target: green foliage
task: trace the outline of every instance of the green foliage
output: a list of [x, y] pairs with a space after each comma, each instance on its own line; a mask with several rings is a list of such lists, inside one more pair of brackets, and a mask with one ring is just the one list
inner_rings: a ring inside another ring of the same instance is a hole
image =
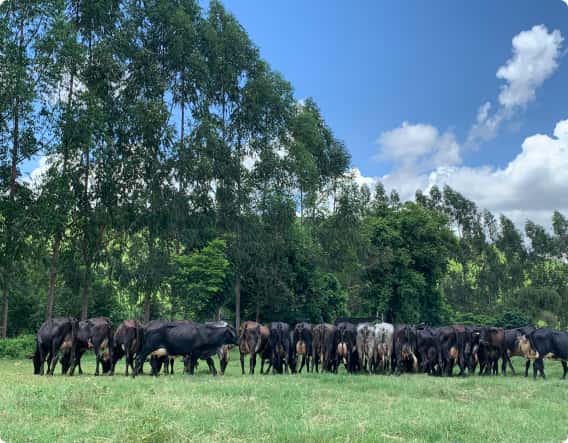
[[173, 275], [168, 280], [171, 287], [172, 294], [176, 301], [176, 305], [183, 308], [187, 318], [202, 320], [212, 319], [224, 303], [224, 292], [227, 285], [227, 280], [230, 264], [226, 256], [227, 244], [225, 240], [219, 239], [213, 239], [203, 249], [195, 251], [188, 255], [173, 256], [174, 268]]
[[452, 323], [455, 324], [459, 324], [471, 326], [493, 326], [496, 324], [496, 320], [495, 316], [487, 315], [484, 314], [468, 313], [455, 312]]
[[0, 359], [5, 358], [16, 358], [21, 359], [33, 354], [35, 349], [35, 335], [21, 335], [15, 338], [11, 338], [0, 340]]
[[502, 327], [508, 329], [520, 327], [530, 325], [533, 323], [531, 317], [523, 314], [522, 312], [514, 310], [506, 310], [501, 313], [495, 317], [495, 321], [494, 326]]
[[[416, 192], [416, 203], [402, 201], [398, 191], [378, 183], [372, 192], [349, 173], [350, 155], [344, 143], [337, 138], [314, 99], [295, 100], [292, 86], [266, 62], [240, 23], [217, 0], [204, 7], [194, 0], [68, 2], [7, 0], [0, 4], [0, 289], [8, 320], [1, 332], [11, 336], [35, 331], [46, 316], [110, 316], [112, 320], [189, 317], [208, 320], [221, 310], [226, 319], [331, 321], [339, 315], [373, 316], [378, 312], [387, 320], [399, 322], [456, 322], [515, 324], [522, 320], [559, 327], [568, 326], [568, 221], [559, 211], [552, 214], [552, 232], [528, 220], [523, 233], [508, 217], [493, 215], [448, 186]], [[44, 177], [32, 187], [20, 180], [20, 163], [37, 154], [45, 156]]]
[[454, 240], [443, 216], [413, 203], [406, 203], [400, 209], [396, 207], [385, 208], [369, 219], [371, 236], [371, 243], [373, 247], [371, 261], [366, 270], [369, 286], [365, 296], [374, 308], [388, 320], [398, 322], [439, 324], [442, 320], [441, 315], [443, 301], [439, 286], [447, 268], [451, 249], [454, 244]]

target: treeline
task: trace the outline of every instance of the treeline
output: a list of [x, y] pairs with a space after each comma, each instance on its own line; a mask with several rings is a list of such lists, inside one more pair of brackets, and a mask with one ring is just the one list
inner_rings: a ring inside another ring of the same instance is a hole
[[[417, 193], [415, 202], [401, 202], [397, 194], [358, 185], [350, 173], [350, 156], [344, 144], [336, 138], [313, 100], [295, 100], [291, 85], [268, 65], [239, 23], [215, 0], [205, 10], [192, 0], [99, 0], [5, 0], [0, 6], [0, 285], [2, 300], [2, 337], [33, 331], [46, 317], [71, 315], [82, 318], [104, 315], [117, 322], [127, 318], [241, 319], [329, 321], [341, 315], [378, 316], [392, 322], [430, 323], [453, 322], [494, 323], [543, 322], [553, 326], [568, 324], [568, 220], [560, 213], [553, 214], [553, 233], [529, 221], [523, 234], [503, 215], [499, 221], [451, 189], [432, 188], [427, 195]], [[22, 165], [41, 155], [45, 163], [41, 177], [22, 177]]]

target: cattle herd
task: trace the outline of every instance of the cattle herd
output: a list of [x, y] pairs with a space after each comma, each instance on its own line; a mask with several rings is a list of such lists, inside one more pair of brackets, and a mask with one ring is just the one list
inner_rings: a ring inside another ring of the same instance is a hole
[[440, 327], [401, 325], [357, 319], [340, 319], [334, 324], [325, 323], [314, 325], [302, 321], [293, 326], [283, 322], [275, 322], [265, 325], [252, 321], [245, 321], [237, 331], [224, 321], [200, 323], [187, 320], [169, 321], [154, 320], [144, 324], [134, 320], [124, 320], [115, 330], [109, 318], [98, 317], [83, 321], [72, 318], [54, 318], [43, 323], [36, 336], [36, 350], [32, 356], [35, 374], [43, 375], [46, 362], [48, 375], [53, 375], [58, 361], [64, 374], [73, 375], [76, 370], [81, 374], [81, 358], [86, 350], [92, 349], [96, 357], [96, 375], [103, 373], [114, 374], [116, 363], [124, 356], [126, 366], [125, 375], [132, 369], [132, 377], [142, 373], [145, 362], [149, 361], [152, 375], [157, 375], [162, 371], [173, 374], [175, 357], [182, 359], [185, 373], [193, 374], [199, 360], [205, 360], [212, 374], [217, 374], [213, 357], [218, 356], [222, 375], [227, 367], [231, 347], [238, 346], [241, 370], [245, 375], [245, 356], [249, 355], [249, 373], [254, 374], [258, 358], [261, 373], [301, 373], [304, 368], [308, 372], [337, 372], [341, 365], [350, 373], [362, 372], [372, 374], [378, 373], [399, 375], [404, 372], [421, 372], [437, 376], [452, 376], [455, 367], [461, 376], [478, 371], [480, 375], [498, 374], [501, 360], [501, 371], [505, 376], [508, 366], [514, 374], [511, 356], [525, 357], [525, 377], [532, 361], [534, 378], [539, 374], [544, 378], [544, 359], [561, 360], [564, 380], [568, 372], [568, 332], [529, 326], [512, 329], [455, 325]]

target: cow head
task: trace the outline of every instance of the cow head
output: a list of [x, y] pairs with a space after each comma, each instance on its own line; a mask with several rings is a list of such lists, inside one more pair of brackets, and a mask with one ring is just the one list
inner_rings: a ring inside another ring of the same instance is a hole
[[238, 345], [239, 343], [239, 336], [238, 336], [236, 331], [232, 326], [228, 325], [225, 327], [224, 338], [224, 344], [231, 345]]
[[34, 371], [34, 375], [40, 375], [41, 371], [41, 360], [39, 350], [40, 349], [36, 347], [36, 351], [31, 355], [27, 357], [33, 361]]

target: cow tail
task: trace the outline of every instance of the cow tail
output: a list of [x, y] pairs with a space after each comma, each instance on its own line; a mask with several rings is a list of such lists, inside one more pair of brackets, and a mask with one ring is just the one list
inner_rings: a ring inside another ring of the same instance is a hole
[[70, 357], [69, 362], [70, 360], [70, 365], [69, 370], [73, 371], [75, 363], [75, 360], [77, 352], [78, 329], [78, 320], [74, 319], [73, 319], [72, 323], [71, 338], [72, 343], [71, 346]]
[[131, 350], [133, 354], [137, 353], [140, 348], [140, 342], [141, 336], [140, 338], [142, 328], [137, 324], [135, 328], [135, 344], [134, 349], [131, 349]]
[[535, 344], [533, 337], [533, 335], [536, 330], [532, 332], [526, 337], [528, 337], [531, 348], [536, 352], [539, 357], [540, 357], [540, 354]]

